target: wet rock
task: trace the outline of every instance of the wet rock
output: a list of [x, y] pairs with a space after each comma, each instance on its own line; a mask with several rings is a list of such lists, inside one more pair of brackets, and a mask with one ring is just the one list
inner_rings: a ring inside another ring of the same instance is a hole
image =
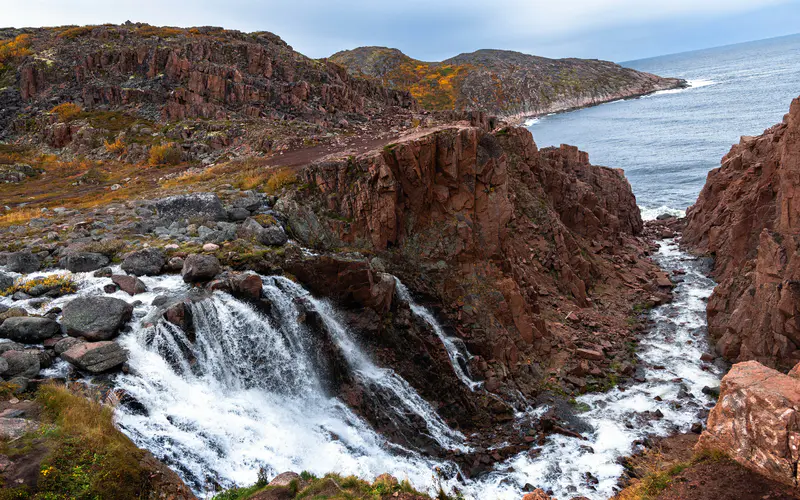
[[120, 328], [132, 318], [133, 307], [125, 301], [111, 297], [94, 297], [81, 297], [74, 299], [64, 306], [62, 317], [62, 323], [69, 335], [83, 337], [90, 341], [108, 340], [118, 335]]
[[702, 423], [696, 422], [691, 425], [691, 432], [697, 434], [701, 434], [703, 429]]
[[31, 317], [15, 317], [7, 319], [0, 324], [0, 338], [10, 339], [10, 340], [27, 344], [39, 343], [48, 338], [50, 338], [61, 333], [60, 325], [57, 322], [47, 318], [30, 316]]
[[184, 263], [184, 259], [177, 256], [175, 256], [170, 258], [166, 265], [165, 264], [164, 270], [168, 272], [180, 272], [183, 268]]
[[8, 363], [8, 369], [2, 374], [6, 379], [18, 376], [28, 378], [32, 378], [37, 376], [41, 368], [38, 354], [29, 351], [9, 350], [2, 354], [2, 358]]
[[114, 275], [110, 277], [112, 281], [121, 290], [132, 296], [138, 294], [147, 292], [147, 286], [138, 278], [134, 276], [118, 275]]
[[84, 252], [80, 253], [75, 253], [66, 255], [59, 260], [59, 266], [73, 272], [88, 272], [97, 270], [109, 264], [109, 258], [102, 254], [90, 252]]
[[9, 271], [24, 274], [35, 272], [39, 270], [41, 263], [41, 261], [39, 257], [28, 251], [22, 251], [18, 252], [14, 252], [8, 255], [6, 267]]
[[204, 282], [212, 280], [215, 276], [221, 272], [221, 267], [218, 259], [214, 256], [210, 255], [193, 254], [188, 256], [185, 260], [182, 272], [183, 280], [188, 283]]
[[189, 301], [181, 301], [168, 306], [164, 313], [163, 317], [166, 321], [178, 327], [186, 333], [190, 340], [194, 341], [194, 332], [191, 307]]
[[262, 293], [263, 283], [261, 277], [254, 273], [243, 273], [232, 276], [229, 281], [230, 283], [232, 294], [254, 300], [259, 299]]
[[93, 274], [94, 277], [102, 278], [106, 278], [110, 277], [114, 274], [113, 273], [112, 269], [108, 267], [105, 267], [98, 270], [94, 273]]
[[156, 248], [147, 248], [142, 250], [136, 251], [128, 255], [122, 262], [121, 267], [127, 273], [137, 276], [151, 276], [160, 274], [161, 270], [164, 266], [166, 259], [163, 250]]
[[714, 398], [718, 398], [720, 394], [720, 388], [718, 387], [711, 388], [713, 387], [704, 386], [702, 389], [702, 393], [710, 396]]
[[174, 196], [154, 201], [154, 205], [159, 219], [170, 221], [200, 218], [208, 220], [224, 220], [227, 215], [218, 197], [212, 193], [198, 193]]
[[103, 341], [99, 342], [88, 342], [77, 344], [61, 354], [62, 358], [82, 370], [92, 373], [100, 373], [108, 371], [118, 367], [127, 361], [128, 356], [126, 351], [114, 341]]
[[523, 496], [522, 500], [555, 500], [553, 498], [543, 491], [545, 490], [539, 489], [534, 490], [534, 491]]
[[110, 294], [116, 293], [119, 289], [118, 285], [111, 283], [113, 284], [108, 284], [104, 285], [103, 289], [105, 293]]

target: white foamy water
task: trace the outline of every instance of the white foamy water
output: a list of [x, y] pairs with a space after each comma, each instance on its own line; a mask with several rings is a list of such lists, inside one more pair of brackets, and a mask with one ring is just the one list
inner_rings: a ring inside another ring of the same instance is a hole
[[[399, 427], [414, 425], [443, 448], [469, 449], [464, 436], [448, 427], [431, 406], [393, 371], [378, 366], [361, 350], [331, 304], [311, 296], [300, 286], [283, 278], [265, 278], [264, 293], [272, 305], [268, 316], [222, 292], [191, 305], [196, 336], [193, 343], [179, 328], [158, 320], [159, 311], [149, 305], [156, 296], [184, 294], [189, 289], [177, 275], [143, 279], [151, 291], [132, 297], [119, 291], [113, 295], [136, 304], [132, 331], [121, 336], [119, 342], [129, 350], [131, 373], [116, 376], [116, 384], [136, 402], [117, 407], [117, 423], [136, 443], [170, 465], [201, 495], [209, 495], [216, 486], [252, 485], [262, 467], [272, 476], [285, 470], [351, 474], [370, 480], [386, 471], [432, 493], [441, 485], [447, 490], [457, 487], [467, 499], [519, 500], [527, 483], [552, 490], [559, 499], [582, 495], [594, 500], [611, 497], [622, 468], [616, 461], [633, 450], [634, 442], [650, 435], [665, 435], [687, 429], [711, 400], [702, 393], [703, 386], [718, 386], [719, 371], [699, 361], [705, 349], [705, 301], [715, 284], [671, 241], [663, 243], [656, 258], [665, 269], [686, 269], [685, 281], [675, 289], [675, 301], [652, 311], [655, 328], [641, 340], [638, 356], [645, 381], [626, 388], [576, 398], [587, 409], [581, 416], [591, 428], [584, 440], [552, 435], [534, 459], [525, 452], [497, 466], [491, 473], [474, 480], [460, 481], [458, 467], [388, 441], [343, 402], [326, 391], [327, 380], [318, 365], [319, 338], [300, 321], [299, 301], [319, 315], [323, 326], [364, 388], [364, 395], [380, 401], [386, 417]], [[453, 368], [465, 384], [472, 382], [467, 371], [458, 372], [470, 355], [445, 334], [430, 312], [415, 303], [400, 283], [400, 293], [408, 299], [414, 313], [428, 323], [450, 354]], [[79, 273], [80, 294], [99, 294], [110, 280]], [[53, 377], [68, 368], [61, 362], [51, 369]], [[53, 300], [50, 305], [64, 305], [71, 296]], [[530, 408], [528, 414], [541, 415], [547, 408]], [[659, 410], [662, 418], [648, 418], [647, 413]], [[597, 478], [597, 485], [588, 482], [586, 472]], [[27, 301], [13, 303], [28, 308]]]
[[[512, 467], [514, 472], [502, 473], [502, 466], [491, 476], [496, 485], [511, 481], [521, 486], [527, 482], [546, 489], [552, 489], [557, 499], [583, 495], [593, 500], [607, 499], [614, 495], [617, 481], [623, 470], [616, 460], [633, 452], [633, 443], [648, 436], [662, 436], [689, 430], [692, 423], [700, 421], [697, 414], [713, 402], [701, 392], [704, 386], [713, 387], [719, 385], [720, 371], [715, 367], [701, 363], [700, 356], [709, 349], [705, 337], [705, 302], [716, 284], [705, 276], [695, 260], [679, 250], [675, 241], [662, 242], [655, 259], [666, 270], [682, 269], [686, 270], [685, 281], [676, 287], [674, 302], [652, 310], [651, 317], [655, 323], [654, 328], [640, 341], [638, 356], [646, 380], [622, 390], [617, 387], [606, 393], [585, 395], [577, 398], [578, 404], [589, 408], [581, 416], [594, 430], [583, 440], [558, 435], [551, 437], [537, 458], [533, 459], [524, 453], [506, 463], [505, 467]], [[643, 413], [661, 411], [663, 418], [650, 419]], [[587, 481], [587, 471], [598, 480], [596, 485]], [[484, 498], [501, 497], [490, 492]]]
[[423, 319], [441, 341], [447, 353], [454, 371], [458, 377], [470, 390], [474, 391], [482, 385], [481, 383], [473, 380], [469, 372], [468, 363], [471, 357], [463, 341], [459, 338], [446, 335], [441, 326], [431, 313], [425, 308], [415, 302], [407, 288], [399, 280], [396, 280], [398, 293], [401, 299], [407, 301], [413, 313]]
[[679, 217], [685, 217], [686, 213], [686, 210], [677, 209], [666, 206], [654, 207], [656, 208], [639, 206], [641, 217], [643, 221], [654, 220], [659, 216], [664, 214]]

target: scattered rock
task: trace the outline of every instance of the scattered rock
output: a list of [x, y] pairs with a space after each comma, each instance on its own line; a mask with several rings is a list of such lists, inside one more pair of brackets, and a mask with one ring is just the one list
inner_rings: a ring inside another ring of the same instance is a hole
[[19, 376], [27, 378], [33, 378], [37, 376], [41, 368], [39, 356], [35, 352], [14, 350], [10, 350], [3, 353], [2, 357], [8, 364], [8, 368], [3, 374], [4, 377], [9, 378]]
[[9, 271], [24, 274], [35, 272], [39, 270], [41, 263], [39, 257], [28, 251], [21, 251], [19, 252], [14, 252], [8, 255], [6, 267]]
[[74, 337], [65, 337], [58, 341], [54, 346], [54, 351], [57, 355], [61, 355], [64, 352], [77, 345], [86, 342], [83, 339]]
[[193, 254], [188, 256], [185, 260], [182, 272], [183, 280], [188, 283], [203, 282], [210, 281], [221, 271], [221, 267], [219, 261], [215, 256], [198, 254]]
[[128, 356], [126, 351], [114, 341], [101, 341], [99, 342], [85, 342], [77, 344], [62, 353], [61, 357], [82, 370], [92, 373], [102, 373], [118, 367], [127, 361]]
[[84, 252], [80, 253], [75, 253], [66, 255], [59, 260], [59, 266], [73, 272], [88, 272], [100, 269], [109, 264], [109, 258], [102, 254], [90, 252]]
[[14, 278], [4, 273], [0, 272], [0, 292], [8, 289], [12, 287], [14, 283]]
[[7, 319], [0, 324], [0, 337], [27, 344], [39, 343], [45, 340], [61, 333], [60, 325], [57, 322], [50, 319], [41, 317], [30, 316], [28, 317], [15, 317]]
[[582, 358], [590, 360], [600, 361], [605, 359], [605, 356], [602, 350], [582, 349], [576, 349], [576, 355]]
[[62, 323], [69, 335], [83, 337], [90, 341], [108, 340], [116, 336], [120, 328], [132, 318], [133, 307], [125, 301], [111, 297], [79, 297], [71, 301], [63, 308]]
[[220, 249], [219, 245], [212, 243], [207, 243], [202, 246], [203, 251], [208, 252], [214, 252]]
[[121, 267], [127, 273], [137, 276], [151, 276], [160, 274], [161, 270], [164, 266], [166, 259], [163, 250], [156, 248], [147, 248], [142, 250], [136, 251], [128, 255], [122, 262]]
[[196, 194], [190, 194], [173, 196], [155, 201], [155, 207], [158, 217], [168, 221], [185, 220], [197, 218], [201, 218], [209, 220], [224, 220], [227, 215], [218, 197], [212, 193], [198, 193]]
[[138, 278], [134, 276], [120, 275], [112, 275], [111, 278], [112, 282], [121, 290], [132, 296], [138, 294], [147, 292], [147, 286]]

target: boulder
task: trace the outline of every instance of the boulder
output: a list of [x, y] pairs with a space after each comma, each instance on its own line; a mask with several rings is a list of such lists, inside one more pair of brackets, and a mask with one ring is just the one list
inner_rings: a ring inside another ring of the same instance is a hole
[[85, 342], [85, 340], [79, 338], [71, 337], [65, 337], [58, 341], [54, 346], [54, 352], [59, 355], [77, 345]]
[[91, 252], [80, 252], [66, 255], [59, 260], [59, 266], [73, 272], [86, 272], [95, 271], [102, 268], [110, 263], [109, 258], [102, 254]]
[[285, 487], [290, 486], [293, 481], [300, 481], [301, 477], [297, 473], [291, 472], [284, 472], [279, 474], [269, 482], [269, 486], [278, 487]]
[[93, 297], [80, 297], [73, 300], [64, 306], [62, 317], [62, 323], [69, 335], [83, 337], [91, 341], [108, 340], [118, 335], [120, 328], [131, 319], [133, 308], [130, 304], [117, 298], [91, 296]]
[[2, 358], [8, 363], [8, 369], [2, 374], [6, 378], [12, 378], [18, 376], [28, 378], [33, 378], [37, 376], [41, 368], [39, 355], [35, 352], [27, 351], [9, 350], [2, 354]]
[[166, 261], [166, 257], [162, 249], [156, 248], [148, 248], [133, 252], [126, 257], [121, 264], [121, 268], [126, 272], [135, 276], [150, 276], [159, 274], [164, 266]]
[[154, 203], [158, 217], [164, 221], [173, 221], [200, 218], [208, 220], [224, 220], [226, 217], [226, 213], [218, 197], [212, 193], [196, 193], [169, 197], [158, 200]]
[[9, 271], [26, 274], [38, 271], [42, 262], [39, 257], [28, 251], [21, 251], [19, 252], [14, 252], [8, 255], [6, 267]]
[[17, 351], [22, 351], [26, 348], [21, 344], [8, 340], [5, 341], [0, 341], [0, 355], [6, 352], [14, 350]]
[[60, 325], [55, 321], [51, 319], [40, 317], [30, 316], [28, 317], [15, 317], [7, 319], [0, 324], [0, 338], [10, 339], [10, 340], [27, 344], [39, 343], [45, 340], [61, 333]]
[[125, 292], [132, 296], [137, 294], [146, 292], [148, 287], [138, 278], [134, 276], [120, 275], [113, 275], [111, 278], [112, 282]]
[[800, 458], [800, 380], [783, 374], [754, 361], [735, 364], [721, 381], [719, 401], [709, 415], [706, 430], [702, 433], [695, 450], [718, 450], [744, 466], [771, 479], [794, 487], [798, 487], [798, 462]]
[[101, 341], [99, 342], [86, 342], [77, 344], [61, 354], [62, 358], [82, 370], [95, 374], [105, 372], [111, 370], [120, 366], [127, 361], [128, 357], [127, 353], [120, 345], [113, 341]]
[[237, 296], [255, 300], [260, 298], [262, 293], [263, 283], [261, 277], [254, 273], [241, 273], [233, 276], [228, 280], [230, 285], [231, 292]]
[[182, 272], [183, 280], [188, 283], [205, 282], [212, 280], [215, 276], [221, 272], [221, 267], [218, 259], [214, 256], [210, 255], [193, 254], [188, 256], [185, 260]]
[[238, 230], [238, 236], [245, 238], [252, 238], [264, 245], [273, 246], [280, 246], [284, 244], [288, 241], [288, 237], [282, 227], [278, 224], [274, 224], [264, 227], [252, 218], [248, 218]]

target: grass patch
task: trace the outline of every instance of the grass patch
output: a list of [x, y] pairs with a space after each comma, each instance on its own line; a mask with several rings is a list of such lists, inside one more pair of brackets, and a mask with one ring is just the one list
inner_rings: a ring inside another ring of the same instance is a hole
[[726, 460], [727, 456], [722, 452], [714, 450], [707, 450], [696, 453], [690, 460], [666, 465], [661, 464], [661, 455], [657, 452], [650, 453], [657, 453], [655, 457], [644, 457], [648, 462], [643, 467], [643, 476], [618, 494], [613, 500], [654, 500], [674, 482], [675, 478], [687, 469], [702, 462]]
[[5, 227], [15, 225], [20, 225], [26, 223], [32, 219], [42, 216], [41, 209], [31, 208], [22, 208], [4, 212], [0, 217], [0, 227]]

